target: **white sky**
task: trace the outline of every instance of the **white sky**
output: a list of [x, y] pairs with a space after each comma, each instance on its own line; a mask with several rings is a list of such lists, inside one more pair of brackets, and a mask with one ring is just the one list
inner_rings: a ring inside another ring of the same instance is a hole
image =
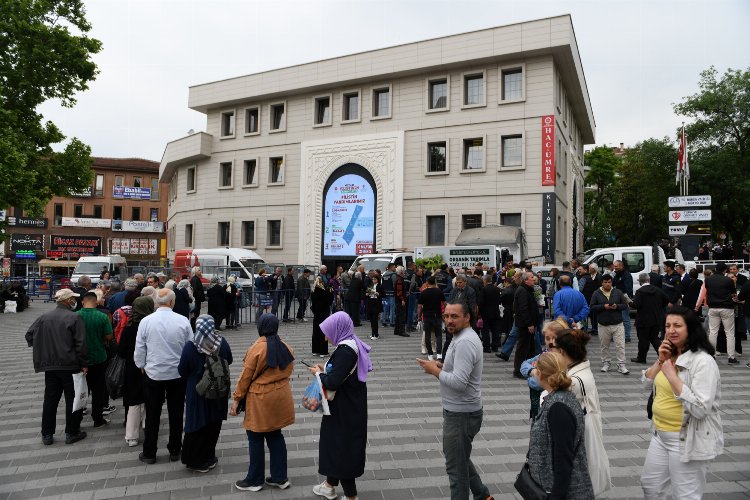
[[205, 130], [205, 115], [187, 108], [188, 86], [378, 48], [567, 13], [572, 16], [597, 127], [596, 144], [632, 144], [650, 137], [676, 136], [674, 132], [682, 120], [673, 113], [672, 104], [696, 92], [699, 72], [713, 64], [719, 71], [750, 68], [750, 0], [513, 0], [271, 0], [88, 0], [87, 17], [93, 26], [92, 35], [103, 42], [103, 51], [94, 58], [102, 72], [72, 110], [49, 102], [40, 109], [47, 119], [54, 121], [69, 138], [75, 136], [91, 146], [93, 156], [140, 157], [159, 161], [167, 142], [186, 135], [188, 129]]

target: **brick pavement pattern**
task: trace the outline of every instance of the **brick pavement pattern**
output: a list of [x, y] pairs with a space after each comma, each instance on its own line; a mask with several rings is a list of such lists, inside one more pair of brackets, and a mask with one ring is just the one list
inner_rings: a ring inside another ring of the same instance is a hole
[[[286, 490], [268, 488], [256, 493], [238, 492], [232, 484], [245, 476], [248, 464], [247, 440], [239, 418], [231, 417], [224, 424], [217, 450], [220, 465], [208, 474], [189, 473], [180, 463], [170, 463], [166, 454], [166, 410], [162, 415], [158, 462], [148, 467], [137, 460], [141, 447], [130, 448], [125, 445], [121, 399], [108, 427], [94, 429], [90, 415], [85, 417], [81, 428], [89, 433], [86, 439], [73, 445], [64, 445], [64, 409], [61, 401], [54, 445], [42, 446], [40, 432], [43, 375], [32, 372], [32, 350], [25, 345], [24, 334], [33, 319], [55, 306], [37, 301], [24, 313], [0, 315], [0, 368], [0, 499], [55, 498], [79, 500], [105, 498], [184, 499], [193, 498], [248, 498], [269, 499], [314, 498], [310, 488], [323, 479], [317, 475], [317, 456], [320, 416], [303, 409], [299, 400], [311, 377], [299, 362], [296, 367], [292, 383], [296, 404], [296, 423], [284, 431], [288, 448], [290, 488]], [[369, 327], [357, 328], [360, 337], [373, 345], [372, 358], [375, 369], [368, 382], [369, 435], [366, 474], [357, 480], [361, 500], [379, 499], [450, 498], [441, 445], [442, 418], [437, 380], [424, 374], [413, 361], [419, 354], [419, 339], [395, 337], [389, 328], [381, 328], [381, 340], [369, 342]], [[527, 451], [529, 395], [525, 382], [512, 378], [512, 365], [485, 353], [483, 393], [485, 415], [482, 430], [474, 441], [473, 460], [496, 499], [519, 498], [512, 485]], [[640, 366], [630, 364], [630, 376], [598, 372], [598, 340], [593, 338], [590, 352], [603, 410], [604, 440], [610, 459], [614, 487], [603, 498], [642, 498], [639, 479], [649, 441], [649, 423], [644, 412], [647, 395], [640, 386]], [[750, 498], [750, 408], [748, 404], [750, 371], [742, 365], [729, 367], [725, 358], [718, 358], [722, 377], [722, 410], [726, 447], [725, 453], [709, 466], [706, 498]], [[318, 361], [309, 354], [312, 323], [282, 324], [280, 334], [294, 346], [298, 360]], [[257, 337], [255, 326], [245, 325], [238, 330], [224, 332], [236, 359], [232, 372], [236, 379], [244, 352]], [[627, 344], [627, 357], [635, 356], [635, 343]]]

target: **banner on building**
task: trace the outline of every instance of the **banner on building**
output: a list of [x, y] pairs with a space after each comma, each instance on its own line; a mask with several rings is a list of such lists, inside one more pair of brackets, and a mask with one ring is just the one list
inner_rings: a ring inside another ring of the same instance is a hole
[[147, 200], [151, 200], [151, 188], [120, 186], [113, 186], [113, 197], [120, 199]]
[[555, 145], [555, 119], [554, 115], [546, 115], [542, 117], [542, 186], [556, 186]]
[[62, 217], [62, 221], [61, 225], [64, 227], [76, 227], [109, 229], [111, 227], [112, 223], [111, 219], [72, 217]]
[[373, 188], [368, 180], [358, 174], [346, 174], [339, 177], [332, 182], [325, 193], [325, 213], [323, 243], [323, 256], [352, 256], [374, 252], [375, 226], [375, 212], [376, 198]]
[[164, 222], [155, 221], [140, 221], [112, 220], [112, 231], [137, 232], [154, 232], [163, 233], [165, 229], [164, 226]]
[[556, 196], [554, 192], [549, 193], [543, 193], [542, 216], [542, 253], [545, 258], [545, 262], [555, 262], [556, 242]]
[[75, 259], [84, 256], [100, 255], [102, 248], [102, 238], [94, 236], [74, 236], [52, 235], [50, 243], [50, 250], [62, 252], [71, 259]]
[[8, 217], [7, 220], [9, 226], [23, 227], [48, 228], [48, 222], [47, 218], [18, 217]]
[[10, 239], [10, 251], [15, 252], [23, 251], [40, 252], [44, 252], [44, 234], [12, 233]]

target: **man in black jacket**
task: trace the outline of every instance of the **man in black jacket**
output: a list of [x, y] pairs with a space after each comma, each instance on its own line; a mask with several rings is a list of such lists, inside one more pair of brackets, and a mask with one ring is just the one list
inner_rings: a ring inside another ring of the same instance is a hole
[[72, 311], [76, 304], [78, 295], [69, 289], [61, 289], [55, 295], [57, 308], [38, 317], [29, 328], [25, 336], [28, 346], [33, 348], [33, 361], [35, 372], [45, 372], [45, 388], [42, 415], [42, 441], [44, 445], [53, 445], [56, 422], [57, 409], [61, 396], [65, 394], [66, 444], [71, 444], [86, 437], [86, 433], [79, 430], [83, 411], [72, 411], [75, 394], [74, 389], [73, 375], [80, 372], [86, 373], [88, 369], [88, 356], [85, 326], [82, 317]]
[[194, 304], [195, 304], [190, 321], [193, 331], [195, 331], [195, 323], [196, 319], [201, 313], [201, 305], [206, 299], [204, 288], [201, 280], [202, 272], [200, 267], [196, 266], [191, 269], [191, 275], [190, 283], [193, 293]]
[[602, 372], [608, 372], [611, 365], [610, 343], [614, 340], [619, 373], [626, 375], [630, 373], [625, 364], [625, 343], [622, 311], [628, 307], [623, 292], [613, 287], [611, 275], [603, 275], [601, 287], [594, 292], [590, 304], [590, 309], [595, 310], [597, 315], [599, 337], [602, 349]]
[[283, 277], [282, 292], [284, 296], [284, 303], [283, 322], [290, 322], [289, 314], [290, 308], [295, 292], [295, 280], [292, 267], [287, 267], [287, 274]]
[[499, 308], [501, 301], [501, 291], [492, 282], [492, 277], [489, 273], [482, 277], [484, 285], [479, 292], [478, 301], [479, 314], [482, 319], [483, 324], [482, 329], [482, 340], [484, 352], [497, 352], [500, 346], [501, 320], [499, 312]]
[[642, 364], [646, 364], [649, 343], [653, 347], [658, 357], [658, 351], [660, 344], [659, 336], [660, 326], [664, 321], [663, 311], [667, 304], [668, 299], [661, 289], [651, 285], [649, 275], [645, 273], [640, 273], [638, 280], [641, 286], [635, 293], [634, 302], [637, 312], [635, 324], [638, 341], [638, 352], [637, 357], [631, 358], [631, 362]]
[[716, 265], [716, 272], [705, 279], [706, 297], [706, 302], [709, 308], [708, 312], [709, 330], [709, 340], [715, 348], [720, 325], [723, 324], [726, 336], [728, 364], [737, 364], [735, 349], [735, 322], [734, 309], [736, 297], [736, 286], [730, 277], [725, 276], [727, 268], [726, 263], [720, 262]]
[[664, 266], [665, 270], [665, 274], [662, 278], [662, 285], [661, 287], [667, 296], [669, 302], [668, 307], [670, 306], [679, 305], [681, 298], [681, 277], [675, 270], [675, 261], [665, 261]]
[[[601, 273], [599, 273], [598, 267], [594, 262], [589, 265], [589, 274], [581, 291], [586, 299], [587, 303], [590, 303], [594, 292], [601, 287], [602, 277]], [[590, 332], [594, 336], [598, 335], [598, 325], [596, 312], [591, 309], [590, 308], [589, 317], [591, 323]]]
[[518, 328], [518, 340], [517, 347], [514, 359], [514, 376], [517, 378], [526, 378], [521, 375], [520, 370], [521, 364], [527, 359], [533, 357], [535, 348], [534, 337], [539, 315], [537, 302], [534, 297], [534, 287], [535, 277], [533, 272], [523, 271], [520, 277], [521, 284], [516, 291], [514, 298], [513, 309], [515, 326]]

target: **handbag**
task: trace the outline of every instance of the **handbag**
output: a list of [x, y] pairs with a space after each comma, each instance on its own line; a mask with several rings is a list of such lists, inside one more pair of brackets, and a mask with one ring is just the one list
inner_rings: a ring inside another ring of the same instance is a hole
[[646, 408], [647, 414], [647, 418], [652, 421], [653, 413], [653, 404], [655, 388], [650, 394], [648, 399]]
[[527, 454], [526, 461], [524, 464], [514, 483], [514, 486], [524, 500], [544, 500], [548, 497], [548, 493], [535, 481], [531, 475], [528, 460], [528, 451]]
[[584, 442], [586, 446], [586, 453], [589, 473], [594, 493], [597, 497], [612, 487], [611, 480], [611, 475], [608, 456], [604, 447], [600, 425], [595, 425], [594, 419], [596, 415], [589, 413], [585, 405], [586, 395], [585, 385], [580, 377], [573, 375], [572, 377], [578, 381], [584, 398]]
[[116, 354], [110, 361], [105, 372], [105, 382], [109, 396], [113, 399], [119, 399], [123, 393], [125, 373], [125, 359]]

